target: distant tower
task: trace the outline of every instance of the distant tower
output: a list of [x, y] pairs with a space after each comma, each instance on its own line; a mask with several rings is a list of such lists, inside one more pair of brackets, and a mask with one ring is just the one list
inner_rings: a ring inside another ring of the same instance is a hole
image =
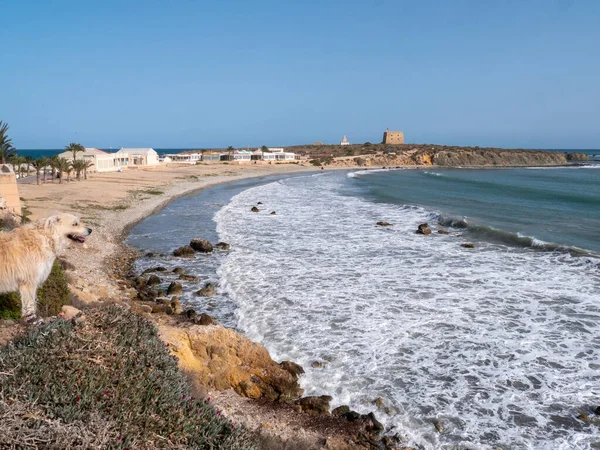
[[404, 144], [404, 137], [403, 132], [399, 131], [390, 131], [386, 127], [386, 130], [383, 135], [383, 143], [386, 144]]
[[340, 143], [341, 146], [346, 146], [351, 144], [348, 141], [346, 136], [344, 134], [342, 141]]

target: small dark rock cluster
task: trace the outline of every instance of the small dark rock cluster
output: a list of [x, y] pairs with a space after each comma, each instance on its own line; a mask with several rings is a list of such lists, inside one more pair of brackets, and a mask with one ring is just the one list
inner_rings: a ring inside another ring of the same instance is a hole
[[431, 230], [429, 227], [428, 223], [423, 223], [419, 225], [418, 224], [418, 228], [416, 232], [418, 234], [427, 235], [431, 234]]

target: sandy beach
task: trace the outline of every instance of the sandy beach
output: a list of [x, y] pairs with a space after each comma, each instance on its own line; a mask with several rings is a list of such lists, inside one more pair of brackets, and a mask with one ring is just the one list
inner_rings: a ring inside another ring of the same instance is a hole
[[71, 289], [82, 301], [91, 302], [101, 299], [119, 298], [123, 295], [122, 289], [111, 275], [120, 268], [110, 262], [115, 258], [122, 255], [124, 249], [122, 242], [128, 228], [176, 198], [207, 187], [248, 178], [271, 175], [315, 171], [314, 167], [291, 164], [264, 165], [230, 165], [217, 164], [213, 165], [178, 166], [173, 165], [88, 175], [87, 180], [65, 182], [61, 184], [56, 180], [42, 184], [19, 184], [19, 190], [24, 206], [32, 213], [29, 217], [32, 221], [60, 212], [68, 212], [77, 215], [94, 230], [85, 248], [72, 246], [65, 255], [66, 261], [76, 267], [76, 276], [71, 277]]

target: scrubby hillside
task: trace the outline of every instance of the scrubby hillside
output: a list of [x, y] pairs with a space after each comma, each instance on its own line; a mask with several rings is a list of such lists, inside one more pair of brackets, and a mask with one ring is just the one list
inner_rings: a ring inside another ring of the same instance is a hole
[[113, 448], [242, 449], [255, 448], [252, 438], [242, 429], [231, 424], [208, 401], [193, 398], [188, 384], [177, 366], [177, 362], [157, 335], [156, 328], [146, 319], [120, 307], [112, 306], [91, 310], [86, 318], [69, 321], [58, 319], [39, 327], [35, 327], [26, 335], [7, 345], [0, 352], [0, 447], [17, 446], [21, 448]]

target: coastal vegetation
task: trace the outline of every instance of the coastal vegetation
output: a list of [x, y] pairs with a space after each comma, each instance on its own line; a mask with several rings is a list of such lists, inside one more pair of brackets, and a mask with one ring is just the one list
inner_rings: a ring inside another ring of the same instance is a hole
[[[63, 270], [58, 261], [55, 261], [50, 274], [48, 278], [38, 291], [38, 302], [37, 306], [40, 316], [45, 317], [55, 316], [60, 313], [62, 306], [69, 304], [70, 295], [66, 279]], [[13, 293], [0, 294], [0, 318], [12, 320], [19, 319], [21, 314], [21, 299], [18, 292], [11, 292]]]
[[178, 368], [176, 358], [170, 355], [151, 321], [115, 305], [88, 311], [85, 317], [80, 316], [70, 320], [57, 319], [30, 330], [27, 334], [10, 343], [0, 351], [0, 434], [3, 444], [33, 447], [74, 448], [164, 448], [247, 449], [256, 448], [253, 438], [247, 431], [232, 424], [206, 399], [194, 398], [192, 389]]
[[12, 141], [7, 134], [8, 128], [8, 124], [0, 121], [0, 164], [6, 164], [9, 159], [16, 156], [16, 152], [13, 146]]
[[65, 151], [69, 153], [69, 151], [73, 153], [73, 161], [76, 161], [77, 159], [76, 157], [78, 152], [85, 152], [85, 150], [84, 146], [78, 143], [70, 143], [69, 145], [65, 146]]

